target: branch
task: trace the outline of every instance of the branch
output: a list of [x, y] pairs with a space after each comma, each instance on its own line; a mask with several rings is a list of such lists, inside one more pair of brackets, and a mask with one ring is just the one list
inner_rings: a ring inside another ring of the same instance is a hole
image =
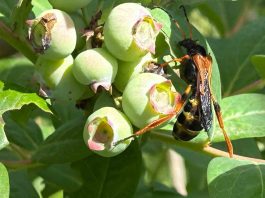
[[[212, 157], [229, 157], [229, 155], [228, 153], [223, 151], [209, 146], [205, 146], [201, 144], [198, 144], [190, 142], [181, 141], [177, 141], [170, 135], [152, 131], [150, 135], [152, 139], [157, 139], [161, 141], [163, 141], [169, 144], [176, 145], [183, 147], [199, 152], [203, 153]], [[235, 159], [242, 160], [246, 160], [254, 162], [263, 163], [265, 163], [265, 160], [237, 155], [234, 154], [233, 157]]]
[[22, 36], [17, 35], [12, 31], [1, 21], [0, 22], [0, 38], [1, 38], [11, 45], [13, 47], [20, 52], [26, 57], [34, 64], [36, 62], [37, 56], [37, 55], [32, 48], [25, 38], [20, 37]]

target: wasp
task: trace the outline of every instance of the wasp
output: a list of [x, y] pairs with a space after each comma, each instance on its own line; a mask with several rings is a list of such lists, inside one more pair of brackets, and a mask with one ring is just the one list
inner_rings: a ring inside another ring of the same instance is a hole
[[233, 155], [233, 146], [225, 130], [220, 106], [214, 96], [211, 88], [212, 62], [212, 57], [206, 52], [205, 48], [197, 43], [197, 41], [192, 39], [192, 28], [183, 5], [179, 7], [183, 9], [186, 20], [189, 25], [190, 34], [190, 38], [186, 38], [185, 32], [180, 27], [176, 20], [174, 21], [177, 27], [182, 33], [183, 40], [179, 41], [178, 44], [186, 50], [186, 54], [183, 57], [171, 59], [173, 60], [158, 65], [161, 67], [166, 67], [171, 62], [180, 62], [180, 78], [184, 80], [187, 84], [187, 86], [180, 100], [175, 107], [174, 112], [158, 119], [152, 122], [142, 129], [135, 133], [131, 136], [124, 139], [128, 139], [142, 134], [177, 116], [177, 119], [174, 125], [172, 133], [173, 137], [178, 140], [189, 141], [198, 135], [200, 131], [204, 129], [208, 133], [213, 125], [213, 113], [212, 106], [214, 107], [214, 111], [226, 142], [229, 155], [231, 158]]

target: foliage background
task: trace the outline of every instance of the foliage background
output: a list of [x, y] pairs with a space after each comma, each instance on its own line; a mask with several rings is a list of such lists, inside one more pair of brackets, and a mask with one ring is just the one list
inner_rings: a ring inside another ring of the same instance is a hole
[[[57, 107], [53, 110], [48, 106], [45, 100], [38, 96], [38, 88], [32, 79], [36, 57], [26, 40], [25, 19], [32, 18], [43, 10], [51, 7], [46, 1], [31, 1], [1, 0], [0, 5], [0, 78], [0, 111], [2, 115], [0, 125], [0, 197], [103, 197], [131, 197], [138, 198], [161, 197], [166, 198], [187, 196], [188, 197], [265, 197], [265, 165], [254, 159], [245, 160], [222, 158], [223, 154], [216, 150], [203, 150], [198, 142], [200, 138], [192, 142], [184, 143], [173, 141], [170, 135], [171, 126], [167, 126], [162, 130], [153, 132], [132, 144], [125, 152], [115, 158], [103, 158], [89, 152], [84, 145], [82, 138], [82, 131], [85, 119], [82, 112], [74, 108]], [[182, 3], [186, 6], [191, 23], [198, 29], [193, 36], [205, 45], [207, 40], [209, 44], [208, 51], [212, 50], [211, 55], [216, 58], [219, 68], [222, 87], [220, 86], [218, 69], [215, 69], [213, 86], [222, 108], [225, 124], [234, 145], [236, 154], [262, 159], [265, 157], [265, 25], [265, 2], [260, 0], [223, 1], [217, 0], [202, 1], [196, 0], [189, 1], [167, 0], [163, 1], [155, 0], [135, 1], [151, 8], [158, 6], [167, 10], [174, 18], [178, 19], [184, 30], [188, 30], [183, 14], [178, 8]], [[182, 53], [174, 44], [182, 38], [178, 30], [173, 26], [165, 13], [153, 10], [154, 17], [165, 22], [164, 32], [168, 43], [158, 42], [160, 57], [167, 54], [178, 55]], [[87, 21], [99, 9], [103, 9], [103, 20], [114, 5], [128, 1], [118, 0], [103, 1], [99, 0], [88, 5], [85, 12]], [[213, 147], [224, 150], [221, 133], [216, 126], [213, 140]]]

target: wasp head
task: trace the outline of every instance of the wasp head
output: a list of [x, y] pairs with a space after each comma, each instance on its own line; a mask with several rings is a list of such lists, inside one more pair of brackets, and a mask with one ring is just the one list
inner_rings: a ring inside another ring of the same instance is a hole
[[197, 45], [197, 40], [187, 39], [183, 39], [185, 40], [180, 41], [178, 44], [183, 47], [187, 50], [187, 54], [191, 56], [195, 55], [196, 54], [201, 54], [203, 56], [207, 56], [206, 51], [204, 47], [198, 44]]

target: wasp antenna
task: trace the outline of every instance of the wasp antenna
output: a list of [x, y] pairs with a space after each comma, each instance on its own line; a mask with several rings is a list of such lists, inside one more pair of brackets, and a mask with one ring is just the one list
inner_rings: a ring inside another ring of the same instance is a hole
[[186, 34], [180, 26], [178, 22], [177, 21], [173, 19], [173, 21], [174, 21], [176, 26], [180, 31], [182, 35], [183, 39], [186, 39]]
[[189, 21], [186, 10], [184, 6], [185, 5], [181, 5], [179, 8], [183, 10], [186, 20], [189, 26], [190, 38], [191, 40], [192, 38], [192, 27]]

